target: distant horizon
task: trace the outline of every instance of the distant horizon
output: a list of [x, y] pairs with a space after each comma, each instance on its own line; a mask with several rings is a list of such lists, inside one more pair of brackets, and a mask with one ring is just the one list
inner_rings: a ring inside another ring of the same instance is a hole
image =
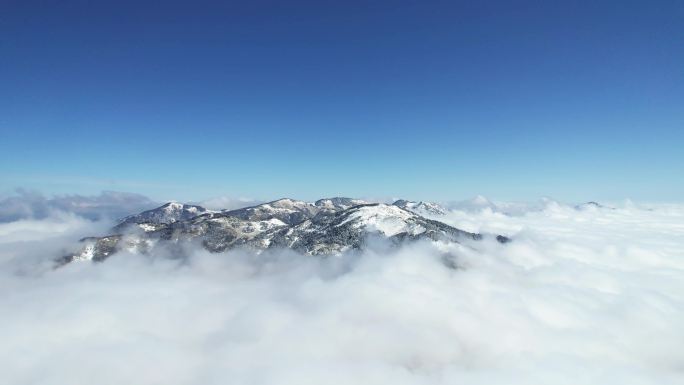
[[[173, 202], [187, 204], [202, 205], [208, 202], [216, 202], [209, 205], [219, 207], [221, 201], [227, 202], [227, 208], [243, 207], [235, 205], [245, 204], [245, 206], [254, 205], [288, 199], [313, 203], [319, 200], [335, 198], [347, 198], [363, 200], [372, 203], [393, 203], [398, 200], [430, 202], [449, 205], [450, 204], [484, 201], [496, 204], [515, 203], [541, 203], [547, 201], [571, 205], [595, 202], [600, 204], [619, 205], [632, 203], [639, 204], [680, 204], [682, 201], [674, 201], [638, 200], [630, 198], [607, 200], [590, 198], [577, 200], [564, 200], [549, 196], [543, 196], [527, 199], [499, 199], [479, 194], [473, 196], [461, 197], [440, 200], [436, 199], [426, 199], [402, 195], [384, 196], [323, 195], [312, 198], [304, 198], [296, 196], [270, 196], [258, 197], [234, 196], [226, 194], [217, 194], [206, 197], [181, 199], [174, 197], [159, 198], [136, 192], [128, 191], [102, 190], [98, 193], [91, 194], [71, 193], [59, 193], [47, 194], [39, 191], [18, 188], [10, 192], [0, 193], [0, 202], [10, 199], [39, 198], [47, 200], [81, 199], [85, 200], [102, 201], [113, 204], [122, 197], [130, 197], [149, 204], [162, 205]], [[115, 198], [108, 202], [110, 196]]]

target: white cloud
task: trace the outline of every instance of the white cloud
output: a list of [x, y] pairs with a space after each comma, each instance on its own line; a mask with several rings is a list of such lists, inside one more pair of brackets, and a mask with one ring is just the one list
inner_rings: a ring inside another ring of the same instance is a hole
[[26, 269], [37, 271], [50, 268], [54, 265], [52, 260], [78, 248], [78, 240], [84, 236], [101, 235], [108, 232], [113, 223], [109, 221], [92, 221], [76, 214], [59, 211], [54, 211], [51, 216], [41, 219], [23, 219], [7, 223], [0, 223], [0, 277]]
[[[505, 245], [487, 244], [479, 251], [420, 242], [391, 252], [369, 251], [358, 257], [317, 258], [285, 253], [255, 256], [239, 252], [215, 254], [190, 249], [186, 261], [119, 254], [100, 264], [74, 263], [56, 271], [16, 275], [17, 265], [23, 257], [50, 254], [41, 239], [53, 240], [88, 232], [88, 223], [48, 217], [45, 222], [0, 224], [0, 247], [5, 262], [0, 268], [0, 374], [10, 384], [296, 384], [677, 384], [684, 378], [684, 218], [684, 206], [662, 205], [649, 209], [635, 205], [606, 209], [579, 210], [553, 202], [540, 209], [511, 217], [489, 209], [452, 212], [444, 220], [468, 230], [511, 234], [515, 241]], [[460, 269], [446, 268], [442, 258], [453, 254]], [[37, 229], [29, 236], [21, 228]]]

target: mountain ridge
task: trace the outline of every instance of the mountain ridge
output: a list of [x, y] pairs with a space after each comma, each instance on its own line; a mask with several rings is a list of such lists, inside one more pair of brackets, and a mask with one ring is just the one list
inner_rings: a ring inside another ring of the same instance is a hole
[[427, 210], [430, 215], [442, 215], [446, 212], [438, 205], [428, 202], [396, 201], [392, 204], [367, 202], [359, 199], [339, 197], [319, 199], [313, 203], [287, 198], [232, 210], [208, 210], [202, 206], [170, 202], [156, 208], [123, 218], [112, 229], [112, 233], [99, 237], [88, 237], [81, 240], [83, 245], [80, 250], [58, 259], [58, 265], [81, 260], [100, 262], [123, 250], [143, 255], [162, 245], [169, 247], [181, 247], [186, 244], [196, 242], [208, 251], [217, 253], [236, 248], [245, 248], [260, 252], [271, 249], [290, 249], [306, 255], [333, 255], [365, 248], [369, 239], [374, 238], [385, 240], [394, 245], [424, 239], [434, 241], [459, 243], [480, 241], [485, 238], [491, 238], [503, 244], [510, 240], [502, 235], [486, 235], [464, 231], [439, 221], [425, 217], [418, 212]]

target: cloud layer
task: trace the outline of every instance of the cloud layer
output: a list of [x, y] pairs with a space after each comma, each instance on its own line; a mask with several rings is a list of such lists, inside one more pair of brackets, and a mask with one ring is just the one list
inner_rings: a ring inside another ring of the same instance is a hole
[[[666, 205], [647, 207], [628, 205], [613, 210], [591, 207], [582, 210], [548, 201], [543, 208], [512, 216], [485, 207], [452, 212], [443, 220], [464, 230], [511, 234], [516, 241], [504, 246], [487, 244], [479, 250], [428, 243], [413, 244], [397, 250], [371, 250], [359, 256], [316, 258], [276, 252], [257, 256], [239, 252], [215, 254], [189, 249], [185, 259], [118, 254], [102, 264], [72, 264], [56, 271], [28, 269], [26, 261], [41, 262], [53, 248], [106, 223], [85, 221], [77, 216], [49, 216], [43, 219], [0, 224], [0, 342], [0, 374], [11, 384], [291, 384], [605, 384], [678, 384], [684, 374], [684, 206]], [[458, 269], [448, 268], [444, 258], [451, 258]]]
[[156, 203], [143, 195], [122, 192], [104, 191], [99, 195], [95, 196], [69, 195], [56, 196], [49, 198], [39, 193], [19, 189], [14, 195], [0, 199], [0, 222], [10, 222], [25, 219], [44, 219], [60, 213], [69, 213], [78, 215], [91, 220], [112, 219], [117, 219], [130, 214], [155, 207]]

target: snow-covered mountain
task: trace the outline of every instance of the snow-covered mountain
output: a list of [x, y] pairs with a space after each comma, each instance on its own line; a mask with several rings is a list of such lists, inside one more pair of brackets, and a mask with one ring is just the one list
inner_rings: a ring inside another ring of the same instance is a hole
[[[209, 211], [199, 206], [168, 203], [158, 208], [124, 218], [113, 230], [114, 234], [101, 237], [90, 237], [82, 240], [83, 245], [80, 251], [59, 259], [60, 264], [78, 260], [102, 261], [121, 250], [145, 254], [157, 247], [165, 247], [171, 251], [178, 250], [187, 244], [198, 244], [211, 252], [222, 252], [229, 249], [242, 247], [258, 251], [287, 248], [309, 255], [338, 254], [346, 251], [363, 249], [371, 239], [382, 239], [394, 244], [422, 239], [459, 243], [479, 241], [488, 236], [467, 232], [425, 217], [396, 203], [392, 205], [375, 203], [369, 204], [361, 200], [346, 198], [327, 198], [312, 203], [290, 199], [283, 199], [258, 205], [230, 211]], [[404, 201], [407, 208], [435, 209], [427, 204]], [[508, 242], [507, 237], [491, 235], [500, 243]]]
[[278, 219], [286, 224], [293, 225], [313, 216], [320, 210], [317, 206], [311, 203], [287, 198], [277, 200], [254, 206], [228, 211], [225, 212], [226, 215], [249, 221], [259, 221], [271, 219]]
[[200, 206], [180, 203], [176, 202], [169, 202], [159, 207], [123, 218], [114, 230], [118, 232], [123, 231], [129, 226], [138, 225], [145, 230], [152, 228], [156, 228], [162, 225], [170, 224], [175, 222], [189, 219], [208, 212], [208, 210]]
[[430, 220], [412, 212], [393, 205], [381, 204], [369, 204], [352, 207], [338, 212], [332, 215], [320, 215], [277, 233], [272, 241], [273, 245], [293, 249], [310, 255], [339, 253], [352, 249], [361, 249], [370, 237], [376, 237], [389, 240], [395, 243], [407, 240], [428, 239], [458, 242], [470, 240], [480, 240], [482, 236], [457, 229], [437, 221]]
[[435, 215], [445, 215], [447, 211], [445, 208], [436, 203], [420, 201], [421, 202], [410, 201], [401, 199], [394, 202], [393, 205], [416, 213], [422, 215], [434, 216]]
[[371, 203], [366, 201], [358, 199], [342, 197], [335, 197], [333, 198], [329, 198], [321, 199], [315, 202], [315, 206], [321, 209], [330, 211], [334, 211], [345, 210], [352, 207], [356, 206]]
[[604, 205], [594, 201], [590, 201], [575, 206], [575, 209], [582, 211], [585, 210], [593, 210], [604, 209], [615, 210], [615, 208], [607, 206]]

